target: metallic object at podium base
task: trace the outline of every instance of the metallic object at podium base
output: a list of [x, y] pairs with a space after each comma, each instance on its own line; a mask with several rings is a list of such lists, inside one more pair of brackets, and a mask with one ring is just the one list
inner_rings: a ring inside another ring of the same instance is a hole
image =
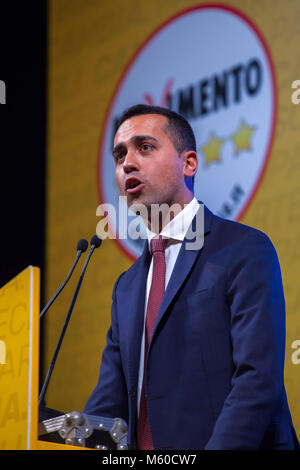
[[42, 420], [39, 423], [38, 435], [40, 440], [96, 449], [101, 450], [128, 450], [127, 439], [127, 425], [125, 421], [120, 418], [108, 418], [85, 414], [78, 411], [73, 411], [69, 413]]

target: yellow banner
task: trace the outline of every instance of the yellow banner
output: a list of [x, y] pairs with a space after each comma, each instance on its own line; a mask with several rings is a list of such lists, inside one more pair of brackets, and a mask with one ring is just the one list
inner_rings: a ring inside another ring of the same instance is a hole
[[0, 450], [7, 450], [29, 449], [33, 438], [37, 437], [37, 405], [38, 383], [38, 346], [39, 278], [39, 268], [29, 267], [0, 289], [0, 387], [1, 391], [0, 398]]

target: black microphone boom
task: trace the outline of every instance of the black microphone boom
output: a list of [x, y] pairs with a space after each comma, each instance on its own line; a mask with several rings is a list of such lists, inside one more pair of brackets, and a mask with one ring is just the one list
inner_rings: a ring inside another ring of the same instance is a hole
[[77, 298], [83, 279], [88, 263], [95, 249], [99, 247], [103, 240], [96, 235], [94, 235], [91, 240], [91, 248], [84, 265], [76, 288], [69, 310], [61, 333], [53, 358], [48, 370], [46, 378], [39, 396], [39, 406], [42, 404], [54, 366], [62, 343], [69, 321]]
[[86, 251], [88, 246], [88, 241], [84, 239], [80, 239], [77, 245], [77, 253], [76, 258], [69, 272], [67, 277], [63, 283], [61, 285], [54, 295], [49, 301], [42, 311], [40, 313], [40, 320], [43, 316], [48, 310], [54, 301], [63, 289], [69, 280], [80, 257], [82, 253]]

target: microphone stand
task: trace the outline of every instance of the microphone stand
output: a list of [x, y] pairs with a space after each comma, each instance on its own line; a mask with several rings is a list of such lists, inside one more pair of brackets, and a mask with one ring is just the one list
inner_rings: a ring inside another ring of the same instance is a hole
[[59, 288], [55, 294], [49, 301], [47, 304], [40, 313], [39, 317], [41, 321], [41, 319], [48, 310], [54, 301], [63, 289], [69, 280], [82, 253], [87, 250], [88, 242], [84, 239], [83, 239], [78, 242], [77, 247], [77, 253], [76, 258], [65, 280]]
[[46, 378], [39, 396], [38, 404], [40, 408], [43, 401], [53, 370], [61, 345], [69, 322], [76, 300], [81, 286], [86, 269], [89, 261], [94, 251], [94, 249], [98, 247], [103, 241], [97, 237], [99, 241], [93, 242], [96, 236], [94, 236], [91, 241], [92, 245], [91, 244], [91, 249], [88, 255], [81, 273], [80, 278], [78, 283], [67, 315], [60, 337], [50, 365], [47, 374]]

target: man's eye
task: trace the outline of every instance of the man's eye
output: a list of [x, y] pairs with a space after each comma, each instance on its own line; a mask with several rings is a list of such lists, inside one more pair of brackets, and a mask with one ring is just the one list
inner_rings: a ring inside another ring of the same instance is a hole
[[125, 158], [126, 154], [126, 152], [125, 151], [121, 151], [114, 154], [114, 156], [115, 160], [118, 161], [124, 158]]
[[150, 144], [144, 143], [146, 144], [142, 144], [141, 146], [141, 150], [144, 151], [148, 151], [153, 149], [153, 146]]

